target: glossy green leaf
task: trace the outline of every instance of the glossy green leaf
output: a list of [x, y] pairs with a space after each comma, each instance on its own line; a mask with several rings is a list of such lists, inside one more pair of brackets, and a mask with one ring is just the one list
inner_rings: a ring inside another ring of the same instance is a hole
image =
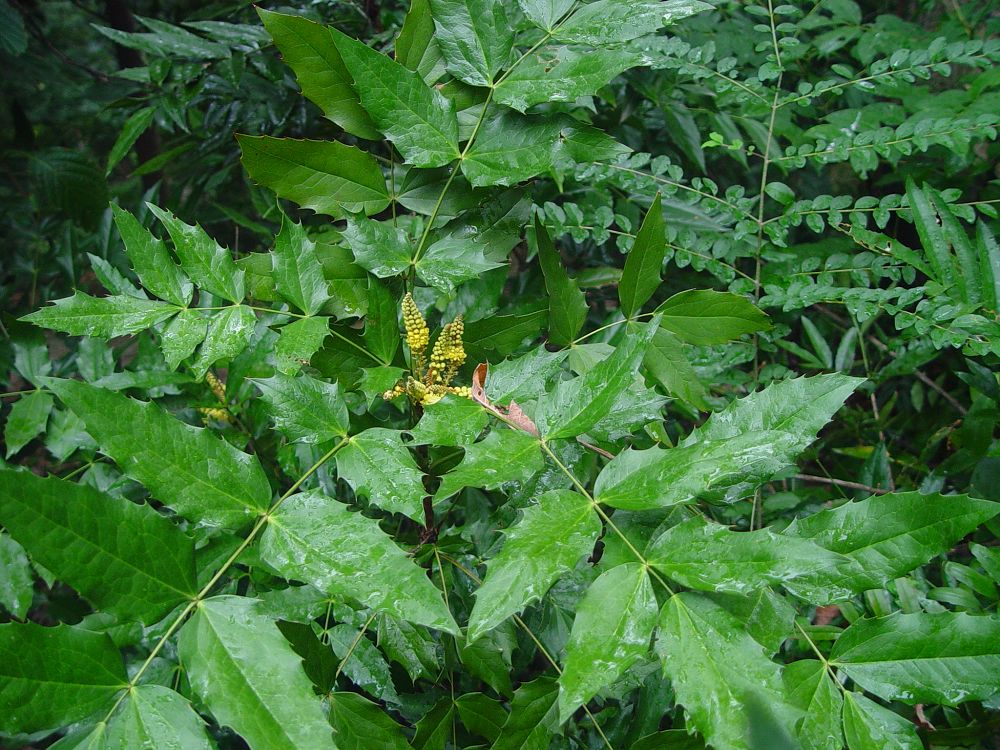
[[622, 312], [626, 317], [631, 318], [651, 296], [661, 283], [661, 273], [666, 250], [665, 226], [661, 204], [661, 197], [658, 193], [644, 218], [631, 249], [628, 254], [618, 289]]
[[258, 136], [238, 135], [237, 140], [242, 151], [242, 164], [254, 180], [272, 190], [279, 196], [316, 212], [339, 218], [350, 212], [378, 213], [389, 205], [389, 198], [384, 176], [375, 159], [360, 149], [333, 141], [318, 141]]
[[174, 244], [174, 249], [182, 268], [198, 287], [232, 302], [239, 303], [243, 301], [245, 291], [244, 272], [237, 267], [229, 251], [221, 246], [198, 225], [189, 225], [181, 221], [170, 212], [147, 202], [147, 206], [167, 230]]
[[502, 728], [500, 735], [492, 746], [490, 750], [547, 750], [549, 743], [549, 735], [555, 731], [558, 724], [558, 715], [557, 702], [559, 695], [558, 683], [551, 677], [543, 676], [521, 685], [515, 693], [511, 705], [511, 710]]
[[358, 265], [381, 278], [397, 275], [408, 269], [411, 264], [411, 249], [402, 230], [395, 227], [388, 223], [375, 221], [359, 215], [348, 216], [347, 227], [343, 235]]
[[390, 668], [384, 657], [372, 641], [365, 637], [359, 628], [343, 622], [326, 630], [326, 636], [339, 664], [343, 664], [342, 672], [345, 677], [366, 692], [384, 702], [397, 704], [401, 701], [394, 685]]
[[472, 147], [461, 163], [462, 172], [474, 187], [514, 185], [551, 169], [553, 162], [553, 149], [559, 136], [560, 126], [559, 122], [549, 117], [528, 117], [506, 109], [485, 120]]
[[424, 407], [424, 414], [411, 433], [415, 445], [431, 445], [455, 447], [461, 447], [474, 443], [489, 421], [489, 415], [480, 404], [470, 399], [448, 394], [442, 400]]
[[918, 735], [914, 724], [907, 719], [860, 694], [851, 692], [845, 695], [843, 711], [843, 729], [849, 750], [921, 750], [924, 746]]
[[293, 71], [304, 95], [318, 106], [326, 117], [353, 135], [371, 140], [379, 139], [381, 135], [364, 108], [353, 88], [353, 81], [333, 41], [329, 28], [300, 16], [277, 13], [257, 8], [260, 18], [282, 55], [283, 60]]
[[233, 530], [241, 528], [268, 508], [271, 498], [271, 489], [258, 459], [237, 449], [209, 431], [184, 424], [152, 403], [141, 403], [121, 395], [75, 381], [50, 379], [46, 383], [66, 405], [84, 421], [87, 431], [127, 475], [144, 484], [155, 498], [188, 519]]
[[407, 14], [395, 43], [395, 59], [407, 68], [417, 73], [430, 85], [436, 82], [445, 72], [443, 57], [435, 36], [435, 25], [428, 0], [412, 0]]
[[654, 334], [645, 354], [643, 365], [645, 371], [661, 385], [666, 392], [703, 411], [709, 410], [704, 398], [707, 392], [685, 353], [685, 344], [673, 334], [660, 328]]
[[712, 8], [710, 4], [692, 0], [598, 0], [580, 8], [556, 30], [554, 36], [560, 40], [596, 46], [615, 45], [654, 33], [662, 26]]
[[14, 402], [8, 415], [4, 430], [4, 441], [6, 445], [6, 458], [10, 458], [33, 439], [44, 431], [54, 402], [53, 398], [50, 394], [43, 391], [35, 391], [20, 398]]
[[848, 598], [865, 588], [863, 577], [858, 575], [857, 564], [848, 558], [825, 549], [807, 540], [779, 535], [768, 529], [745, 532], [735, 532], [720, 524], [694, 517], [668, 529], [650, 544], [646, 555], [651, 564], [669, 577], [689, 587], [700, 590], [745, 594], [767, 585], [781, 584], [791, 593], [808, 601], [821, 604]]
[[178, 308], [170, 304], [156, 300], [144, 300], [128, 295], [119, 295], [97, 298], [77, 290], [72, 297], [55, 300], [51, 305], [24, 316], [20, 319], [39, 326], [53, 329], [72, 335], [93, 336], [105, 339], [132, 334], [145, 330], [177, 313]]
[[221, 725], [230, 727], [246, 740], [253, 750], [287, 747], [299, 750], [335, 750], [331, 727], [327, 722], [320, 702], [303, 670], [301, 661], [271, 619], [259, 613], [256, 600], [233, 596], [218, 596], [201, 601], [194, 616], [181, 628], [178, 645], [178, 655], [195, 693]]
[[506, 721], [508, 714], [500, 702], [481, 693], [468, 693], [456, 699], [456, 706], [463, 725], [472, 733], [491, 741], [495, 741], [500, 735], [503, 726]]
[[285, 299], [307, 315], [315, 315], [330, 297], [328, 285], [323, 275], [323, 270], [316, 253], [316, 244], [310, 240], [302, 225], [292, 221], [283, 214], [281, 228], [275, 239], [275, 244], [271, 256], [273, 263], [273, 277], [276, 290]]
[[763, 710], [771, 723], [791, 735], [799, 712], [789, 704], [783, 688], [780, 667], [771, 661], [763, 647], [750, 636], [736, 617], [706, 597], [688, 592], [673, 595], [662, 608], [655, 650], [674, 689], [678, 703], [684, 706], [692, 724], [706, 739], [710, 746], [735, 750], [751, 750], [752, 709]]
[[798, 737], [804, 750], [842, 750], [844, 742], [842, 728], [842, 712], [844, 700], [840, 691], [822, 662], [811, 659], [804, 659], [785, 666], [782, 675], [788, 700], [806, 714], [798, 730]]
[[377, 640], [380, 648], [387, 657], [404, 668], [414, 683], [422, 677], [433, 680], [441, 668], [439, 646], [427, 629], [393, 617], [381, 616], [378, 622]]
[[982, 278], [983, 288], [984, 306], [990, 309], [996, 309], [1000, 299], [1000, 247], [994, 235], [985, 222], [980, 221], [977, 225], [976, 245], [979, 273]]
[[491, 86], [496, 79], [496, 74], [506, 66], [509, 60], [513, 44], [513, 27], [507, 16], [502, 0], [430, 0], [430, 6], [437, 31], [436, 40], [447, 63], [448, 70], [456, 77], [466, 83], [477, 86]]
[[745, 297], [727, 292], [720, 292], [709, 290], [688, 290], [674, 295], [659, 306], [656, 311], [662, 314], [661, 325], [688, 343], [700, 345], [718, 344], [737, 339], [744, 334], [769, 330], [771, 326], [768, 316]]
[[196, 378], [202, 379], [210, 367], [221, 361], [230, 361], [244, 351], [250, 344], [257, 321], [254, 311], [246, 305], [233, 305], [216, 312], [210, 317], [203, 342], [191, 367]]
[[950, 287], [957, 282], [953, 274], [952, 259], [942, 225], [928, 196], [923, 189], [918, 187], [911, 178], [906, 180], [906, 195], [912, 214], [912, 218], [933, 275], [933, 279], [946, 287]]
[[422, 501], [425, 492], [422, 481], [422, 474], [403, 442], [399, 431], [380, 428], [371, 428], [350, 438], [349, 442], [336, 455], [338, 472], [343, 479], [348, 482], [358, 495], [366, 497], [373, 505], [392, 513], [401, 513], [421, 523], [424, 517]]
[[326, 382], [307, 375], [293, 377], [279, 373], [268, 379], [260, 379], [253, 381], [261, 390], [263, 399], [267, 404], [276, 429], [292, 441], [313, 444], [326, 442], [335, 438], [347, 436], [349, 427], [349, 414], [338, 384]]
[[19, 619], [24, 619], [33, 601], [34, 574], [23, 547], [8, 534], [0, 531], [0, 603], [10, 614]]
[[374, 279], [370, 279], [368, 286], [368, 306], [363, 337], [367, 349], [381, 361], [388, 363], [392, 362], [400, 345], [400, 331], [397, 300], [387, 288]]
[[449, 294], [460, 284], [471, 279], [479, 278], [484, 272], [501, 267], [503, 263], [486, 258], [483, 245], [464, 239], [446, 238], [433, 243], [419, 258], [414, 265], [418, 276], [429, 285]]
[[964, 269], [976, 269], [979, 264], [979, 259], [965, 230], [938, 192], [931, 191], [930, 200], [938, 215], [944, 237], [953, 251], [952, 261], [955, 269], [955, 274], [960, 300], [978, 307], [983, 302], [983, 278], [975, 272], [968, 273]]
[[569, 346], [578, 334], [585, 321], [588, 310], [585, 294], [580, 290], [576, 281], [570, 278], [563, 266], [561, 258], [544, 226], [536, 214], [534, 226], [539, 262], [543, 272], [549, 304], [549, 341], [556, 346]]
[[903, 614], [898, 612], [886, 617], [858, 620], [839, 636], [831, 654], [831, 662], [864, 689], [889, 701], [954, 705], [973, 700], [984, 700], [1000, 692], [1000, 618], [955, 612]]
[[261, 555], [274, 569], [290, 579], [304, 581], [333, 596], [347, 596], [359, 602], [363, 607], [392, 615], [401, 619], [454, 633], [457, 628], [440, 594], [420, 568], [379, 528], [378, 523], [317, 492], [306, 492], [294, 496], [285, 501], [271, 517], [261, 542]]
[[636, 373], [657, 325], [655, 321], [627, 334], [626, 338], [617, 346], [614, 352], [583, 375], [573, 379], [560, 382], [551, 393], [543, 397], [536, 411], [536, 422], [543, 437], [547, 439], [571, 437], [582, 434], [608, 414], [618, 398], [634, 381]]
[[211, 750], [214, 746], [208, 736], [204, 722], [181, 695], [163, 686], [150, 684], [137, 686], [130, 691], [107, 726], [107, 748], [155, 748], [159, 750]]
[[285, 374], [294, 375], [321, 349], [325, 340], [330, 334], [330, 318], [322, 316], [302, 318], [280, 328], [279, 336], [274, 349], [275, 364], [278, 371]]
[[126, 686], [128, 680], [120, 654], [108, 635], [66, 625], [46, 627], [33, 623], [9, 623], [0, 625], [0, 732], [8, 734], [29, 733], [60, 728], [81, 720], [95, 712], [110, 709], [115, 695]]
[[334, 730], [334, 736], [338, 750], [406, 750], [410, 748], [402, 729], [380, 706], [355, 693], [347, 692], [336, 692], [330, 695], [330, 721]]
[[518, 358], [504, 360], [489, 367], [485, 387], [486, 393], [490, 400], [497, 403], [506, 404], [512, 400], [522, 402], [536, 398], [544, 393], [547, 381], [558, 372], [567, 355], [565, 351], [550, 352], [542, 348], [534, 348]]
[[560, 676], [559, 713], [563, 722], [605, 687], [609, 686], [649, 652], [650, 640], [657, 616], [656, 598], [644, 565], [629, 562], [606, 571], [591, 584], [578, 606], [566, 650], [563, 672]]
[[105, 173], [109, 175], [112, 170], [128, 153], [132, 147], [153, 122], [156, 112], [155, 107], [144, 107], [134, 111], [125, 122], [117, 138], [108, 155]]
[[963, 495], [924, 495], [917, 492], [905, 492], [874, 496], [794, 520], [783, 534], [810, 540], [823, 547], [851, 558], [859, 563], [867, 582], [864, 588], [877, 588], [927, 562], [937, 555], [947, 552], [961, 539], [1000, 512], [1000, 504]]
[[436, 167], [448, 164], [459, 156], [458, 126], [453, 104], [438, 91], [428, 86], [418, 74], [361, 42], [351, 38], [335, 29], [331, 29], [334, 41], [351, 76], [356, 83], [355, 89], [360, 97], [362, 105], [376, 125], [397, 148], [409, 164], [422, 167]]
[[508, 482], [525, 482], [542, 469], [544, 464], [538, 440], [527, 433], [502, 427], [491, 431], [482, 441], [465, 446], [465, 455], [461, 463], [443, 477], [435, 496], [435, 503], [445, 499], [466, 487], [477, 487], [485, 489], [495, 489]]
[[518, 66], [495, 87], [495, 97], [497, 101], [522, 112], [534, 105], [548, 102], [573, 102], [580, 97], [593, 95], [602, 87], [624, 71], [642, 63], [643, 59], [638, 53], [622, 48], [613, 49], [583, 50], [571, 47], [549, 46], [537, 51]]
[[449, 739], [453, 734], [455, 715], [455, 707], [452, 698], [443, 698], [416, 723], [416, 732], [411, 744], [414, 750], [445, 750]]
[[197, 347], [204, 339], [208, 331], [208, 319], [199, 311], [195, 309], [183, 309], [166, 324], [159, 339], [159, 343], [168, 367], [172, 370], [176, 369], [182, 361], [191, 356]]
[[473, 641], [509, 617], [523, 610], [530, 602], [541, 598], [561, 575], [573, 569], [582, 557], [591, 553], [603, 527], [590, 501], [578, 493], [567, 490], [553, 490], [538, 496], [537, 504], [527, 507], [521, 520], [506, 531], [504, 545], [500, 552], [488, 562], [488, 571], [484, 581], [476, 593], [476, 602], [469, 619], [468, 638]]
[[557, 21], [561, 19], [575, 4], [574, 0], [518, 0], [518, 4], [528, 19], [546, 31], [552, 31]]
[[130, 213], [112, 203], [112, 211], [127, 254], [140, 281], [146, 289], [162, 299], [182, 307], [188, 305], [192, 298], [193, 286], [190, 281], [173, 260], [163, 240], [156, 237], [147, 229]]
[[34, 559], [79, 592], [103, 611], [151, 624], [197, 592], [193, 542], [181, 530], [151, 507], [112, 497], [87, 485], [63, 481], [53, 477], [41, 478], [29, 472], [3, 469], [0, 473], [0, 522]]

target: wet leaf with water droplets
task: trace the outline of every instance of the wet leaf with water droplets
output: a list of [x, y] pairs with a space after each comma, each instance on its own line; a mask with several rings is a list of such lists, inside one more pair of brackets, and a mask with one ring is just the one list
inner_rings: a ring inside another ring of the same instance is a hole
[[348, 482], [357, 494], [368, 498], [373, 505], [389, 512], [399, 512], [419, 522], [423, 521], [422, 497], [425, 493], [419, 468], [404, 444], [399, 431], [380, 428], [371, 428], [353, 437], [336, 456], [338, 472], [343, 479]]

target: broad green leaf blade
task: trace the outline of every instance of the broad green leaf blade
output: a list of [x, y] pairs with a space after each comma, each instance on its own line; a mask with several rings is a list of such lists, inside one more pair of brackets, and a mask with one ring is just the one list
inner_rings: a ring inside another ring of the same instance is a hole
[[936, 191], [930, 190], [930, 199], [939, 217], [944, 237], [953, 250], [952, 263], [957, 284], [962, 301], [977, 307], [981, 304], [983, 297], [983, 278], [972, 270], [978, 267], [979, 261], [965, 230], [946, 203]]
[[511, 703], [511, 711], [502, 727], [500, 735], [492, 746], [490, 750], [547, 750], [549, 743], [549, 735], [557, 729], [558, 720], [557, 700], [559, 696], [558, 683], [552, 677], [542, 676], [530, 682], [524, 683], [518, 688]]
[[410, 746], [401, 727], [378, 705], [355, 693], [347, 692], [335, 692], [330, 697], [330, 718], [338, 750], [409, 750]]
[[107, 176], [112, 170], [128, 153], [132, 147], [153, 122], [156, 112], [156, 107], [144, 107], [134, 111], [125, 122], [116, 140], [109, 153], [105, 170]]
[[164, 328], [160, 337], [159, 344], [169, 368], [174, 371], [181, 362], [191, 356], [197, 347], [204, 339], [208, 330], [208, 320], [203, 313], [196, 309], [184, 309], [168, 322]]
[[322, 347], [325, 340], [330, 334], [330, 318], [322, 316], [299, 319], [281, 327], [274, 351], [274, 357], [277, 370], [284, 374], [293, 375], [299, 371], [304, 364], [308, 364], [312, 358]]
[[674, 295], [659, 306], [656, 311], [662, 314], [661, 326], [689, 343], [700, 345], [719, 344], [738, 339], [741, 335], [769, 330], [771, 326], [768, 316], [749, 300], [733, 293], [708, 290], [688, 290]]
[[4, 469], [0, 471], [0, 522], [35, 560], [78, 591], [98, 608], [127, 620], [135, 618], [150, 625], [179, 604], [194, 597], [198, 588], [195, 574], [193, 541], [171, 522], [151, 507], [112, 497], [89, 486], [60, 480], [54, 477], [41, 478], [29, 472]]
[[536, 422], [542, 435], [546, 439], [571, 437], [582, 434], [608, 414], [619, 396], [632, 384], [649, 342], [658, 325], [658, 319], [629, 332], [612, 354], [581, 376], [559, 383], [552, 392], [541, 398], [536, 413]]
[[661, 204], [661, 196], [658, 192], [644, 218], [633, 245], [628, 254], [618, 289], [622, 312], [625, 317], [631, 318], [652, 295], [661, 283], [661, 273], [666, 250], [666, 231]]
[[502, 263], [487, 258], [484, 253], [485, 248], [480, 244], [464, 239], [447, 237], [432, 244], [420, 257], [415, 264], [416, 273], [423, 281], [447, 294], [451, 294], [458, 285], [468, 280], [478, 278], [487, 271], [501, 267]]
[[864, 588], [877, 588], [948, 551], [960, 540], [1000, 512], [1000, 504], [963, 495], [924, 495], [917, 492], [904, 492], [876, 496], [794, 520], [782, 534], [810, 540], [823, 547], [857, 561], [867, 582]]
[[412, 0], [410, 7], [395, 43], [395, 59], [407, 68], [419, 74], [428, 85], [433, 85], [445, 72], [443, 57], [434, 34], [435, 28], [430, 6], [429, 0]]
[[216, 312], [210, 317], [204, 339], [191, 368], [197, 379], [202, 380], [210, 367], [220, 361], [230, 361], [244, 351], [250, 344], [257, 321], [254, 311], [247, 305], [233, 305]]
[[449, 739], [453, 734], [455, 707], [452, 698], [444, 698], [431, 708], [416, 724], [416, 732], [411, 744], [414, 750], [445, 750]]
[[377, 126], [398, 149], [408, 163], [421, 167], [435, 167], [444, 166], [459, 157], [458, 126], [453, 103], [434, 88], [429, 87], [418, 74], [375, 50], [335, 29], [330, 29], [334, 41], [349, 72], [354, 81], [363, 106]]
[[24, 316], [21, 320], [72, 335], [91, 336], [107, 339], [137, 333], [165, 320], [179, 311], [176, 306], [156, 300], [143, 300], [130, 295], [119, 295], [97, 298], [77, 290], [72, 297], [55, 300], [51, 305]]
[[513, 44], [513, 27], [507, 16], [502, 0], [430, 0], [430, 5], [437, 32], [436, 37], [437, 43], [447, 63], [448, 70], [459, 79], [474, 86], [490, 86], [494, 83], [497, 73], [505, 67], [509, 61]]
[[244, 271], [237, 267], [229, 251], [221, 246], [198, 225], [189, 225], [179, 220], [170, 212], [147, 202], [149, 209], [166, 228], [173, 242], [175, 251], [183, 269], [198, 287], [232, 302], [241, 304], [245, 294]]
[[333, 141], [318, 141], [243, 135], [237, 135], [244, 167], [254, 180], [272, 190], [279, 196], [318, 213], [340, 218], [350, 212], [378, 213], [388, 206], [389, 198], [384, 176], [375, 159], [360, 149]]
[[575, 12], [554, 33], [555, 39], [600, 47], [620, 44], [654, 33], [663, 26], [697, 13], [712, 9], [712, 5], [695, 0], [597, 0], [599, 1], [584, 5]]
[[65, 625], [46, 627], [32, 623], [7, 623], [0, 626], [0, 732], [7, 734], [30, 733], [60, 728], [81, 720], [98, 711], [110, 709], [115, 695], [126, 686], [128, 681], [120, 653], [108, 635]]
[[435, 503], [445, 499], [466, 487], [477, 487], [485, 489], [495, 489], [506, 483], [527, 481], [543, 468], [544, 464], [538, 440], [527, 433], [504, 428], [499, 428], [489, 433], [482, 441], [465, 446], [465, 455], [461, 463], [445, 475], [435, 495]]
[[547, 381], [558, 372], [567, 355], [566, 351], [549, 352], [542, 347], [537, 347], [519, 357], [502, 361], [489, 367], [485, 386], [486, 394], [490, 400], [497, 403], [506, 404], [513, 400], [522, 403], [536, 398], [544, 393]]
[[394, 360], [401, 341], [398, 311], [398, 303], [392, 293], [375, 279], [369, 279], [368, 290], [368, 309], [365, 319], [363, 338], [367, 349], [381, 361], [388, 364]]
[[400, 698], [394, 686], [390, 667], [381, 653], [371, 640], [365, 638], [361, 630], [354, 626], [344, 623], [333, 626], [327, 633], [329, 644], [339, 663], [343, 663], [343, 674], [352, 682], [366, 692], [387, 703], [400, 704]]
[[461, 163], [462, 172], [474, 187], [514, 185], [551, 169], [553, 162], [553, 149], [559, 136], [560, 122], [550, 117], [529, 117], [504, 109], [498, 114], [488, 117], [483, 124], [471, 149]]
[[47, 386], [85, 423], [87, 431], [127, 475], [146, 486], [155, 498], [190, 520], [223, 527], [228, 530], [239, 530], [269, 507], [272, 491], [258, 459], [237, 449], [209, 431], [184, 424], [152, 403], [141, 403], [121, 395], [75, 381], [48, 379]]
[[701, 595], [686, 592], [674, 595], [666, 602], [660, 614], [658, 634], [655, 649], [676, 694], [677, 702], [684, 706], [692, 724], [706, 739], [710, 746], [731, 750], [751, 750], [752, 710], [766, 710], [769, 720], [791, 736], [798, 711], [789, 704], [782, 685], [780, 667], [771, 661], [763, 647], [747, 633], [743, 623], [716, 603]]
[[843, 729], [849, 750], [922, 750], [924, 746], [918, 735], [914, 724], [907, 719], [860, 694], [851, 692], [845, 695], [843, 711]]
[[708, 411], [708, 406], [705, 401], [707, 390], [700, 381], [697, 374], [685, 353], [685, 344], [673, 334], [660, 328], [653, 336], [643, 361], [644, 370], [660, 384], [667, 393], [675, 396], [699, 410]]
[[943, 229], [927, 194], [908, 177], [906, 184], [906, 195], [911, 211], [913, 221], [935, 280], [946, 287], [950, 287], [957, 282], [953, 276], [952, 259]]
[[643, 63], [643, 57], [639, 54], [623, 48], [593, 50], [558, 46], [546, 47], [536, 52], [519, 65], [495, 87], [495, 97], [497, 101], [522, 112], [534, 105], [549, 102], [573, 102], [581, 97], [595, 94], [598, 90], [624, 71]]
[[782, 675], [788, 700], [806, 714], [798, 730], [798, 737], [804, 750], [842, 750], [844, 743], [842, 728], [842, 711], [844, 700], [841, 693], [823, 663], [817, 660], [806, 659], [786, 665]]
[[307, 315], [315, 315], [330, 297], [328, 284], [323, 275], [323, 270], [316, 253], [316, 244], [310, 240], [303, 226], [282, 215], [281, 229], [275, 239], [275, 245], [271, 256], [273, 264], [273, 277], [276, 290], [285, 299]]
[[546, 31], [552, 31], [557, 21], [561, 19], [575, 4], [575, 0], [518, 0], [518, 4], [528, 19]]
[[637, 563], [627, 563], [605, 572], [591, 584], [578, 606], [567, 647], [563, 672], [560, 676], [559, 713], [563, 722], [605, 687], [609, 686], [649, 652], [650, 640], [657, 616], [656, 597], [644, 567]]
[[420, 568], [379, 528], [378, 523], [317, 492], [305, 492], [288, 498], [270, 518], [261, 541], [261, 557], [286, 578], [304, 581], [333, 596], [347, 596], [359, 602], [363, 607], [388, 614], [410, 622], [456, 633], [457, 628], [440, 594]]
[[441, 661], [438, 644], [425, 627], [413, 625], [400, 619], [387, 616], [380, 616], [378, 623], [377, 643], [388, 658], [403, 667], [413, 682], [422, 677], [433, 680], [441, 668]]
[[230, 727], [246, 740], [252, 750], [269, 750], [273, 748], [294, 748], [298, 750], [335, 750], [331, 728], [325, 718], [321, 704], [303, 670], [301, 661], [272, 620], [257, 612], [257, 600], [233, 596], [218, 596], [202, 601], [192, 619], [181, 628], [178, 645], [178, 656], [190, 680], [193, 691], [209, 709], [220, 725]]
[[268, 379], [257, 379], [253, 381], [261, 390], [263, 399], [267, 404], [276, 429], [293, 442], [316, 444], [347, 436], [349, 427], [349, 413], [337, 383], [329, 383], [307, 375], [293, 377], [279, 373]]
[[499, 701], [491, 698], [482, 693], [467, 693], [454, 701], [463, 725], [472, 733], [494, 742], [500, 735], [501, 730], [508, 716], [507, 711]]
[[561, 258], [544, 226], [536, 214], [534, 225], [539, 260], [544, 276], [546, 289], [549, 299], [549, 341], [558, 346], [567, 346], [571, 344], [584, 324], [588, 310], [585, 294], [579, 288], [575, 280], [571, 279], [563, 267]]
[[32, 440], [44, 431], [54, 402], [53, 398], [50, 394], [43, 391], [35, 391], [24, 396], [14, 402], [8, 415], [4, 430], [4, 441], [6, 445], [6, 458], [13, 456]]
[[984, 307], [995, 310], [1000, 302], [1000, 245], [986, 223], [981, 221], [977, 225], [977, 248], [979, 272], [982, 278], [983, 288]]
[[409, 268], [411, 264], [411, 249], [402, 230], [394, 227], [389, 223], [374, 221], [361, 215], [348, 216], [347, 228], [343, 231], [343, 236], [353, 254], [358, 265], [381, 278], [398, 275]]
[[381, 135], [364, 108], [353, 88], [353, 81], [333, 41], [329, 29], [318, 23], [299, 16], [278, 13], [257, 8], [258, 15], [281, 53], [284, 61], [293, 71], [304, 95], [318, 106], [326, 117], [354, 136], [376, 141]]
[[685, 585], [699, 590], [745, 594], [768, 585], [782, 585], [792, 594], [807, 601], [822, 604], [849, 598], [865, 588], [863, 577], [858, 576], [856, 563], [848, 558], [825, 549], [807, 540], [783, 536], [766, 529], [749, 532], [735, 532], [720, 524], [707, 522], [700, 518], [692, 518], [668, 529], [650, 544], [646, 554], [651, 564], [669, 577]]
[[15, 618], [24, 619], [33, 601], [34, 574], [23, 547], [8, 534], [0, 531], [0, 604]]
[[422, 481], [422, 473], [404, 444], [399, 431], [380, 428], [371, 428], [350, 438], [349, 442], [337, 453], [336, 459], [339, 476], [350, 484], [357, 495], [367, 497], [372, 504], [390, 513], [401, 513], [419, 522], [423, 522], [424, 515], [422, 501], [425, 492]]
[[521, 520], [506, 531], [504, 546], [498, 554], [488, 562], [488, 571], [484, 581], [476, 593], [476, 601], [469, 619], [468, 640], [473, 641], [511, 616], [521, 611], [533, 600], [540, 599], [559, 577], [574, 568], [581, 558], [591, 552], [601, 531], [601, 523], [590, 501], [578, 493], [567, 490], [553, 490], [538, 496], [537, 504], [527, 507]]
[[147, 229], [130, 213], [112, 203], [114, 220], [122, 239], [127, 254], [140, 281], [146, 289], [162, 299], [182, 307], [187, 306], [192, 298], [193, 287], [190, 281], [176, 264], [170, 254], [163, 240], [156, 237]]
[[481, 405], [475, 401], [452, 394], [447, 394], [443, 399], [435, 403], [425, 406], [423, 416], [411, 432], [413, 445], [430, 445], [460, 447], [474, 443], [489, 421], [489, 415]]
[[150, 684], [137, 686], [130, 691], [107, 727], [107, 748], [155, 748], [159, 750], [212, 750], [215, 746], [208, 736], [204, 722], [181, 695], [163, 686]]
[[930, 703], [954, 706], [970, 700], [984, 700], [1000, 692], [1000, 618], [993, 616], [976, 616], [958, 612], [904, 614], [898, 612], [886, 617], [858, 620], [839, 636], [830, 657], [832, 662], [862, 688], [886, 700], [897, 700], [907, 703]]

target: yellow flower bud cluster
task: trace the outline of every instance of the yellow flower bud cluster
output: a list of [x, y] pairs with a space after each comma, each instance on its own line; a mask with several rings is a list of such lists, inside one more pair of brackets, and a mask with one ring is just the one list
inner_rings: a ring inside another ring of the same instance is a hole
[[206, 372], [205, 379], [214, 394], [220, 403], [224, 405], [227, 401], [226, 386], [215, 374], [210, 371]]
[[215, 420], [227, 423], [231, 423], [232, 419], [230, 414], [225, 408], [213, 407], [200, 407], [197, 409], [203, 416], [204, 421]]
[[444, 326], [433, 347], [428, 373], [429, 378], [432, 384], [446, 384], [450, 382], [466, 359], [466, 355], [462, 338], [464, 331], [464, 323], [460, 314], [454, 321]]
[[211, 419], [229, 424], [233, 421], [232, 416], [228, 410], [227, 405], [227, 398], [226, 385], [213, 373], [209, 371], [205, 376], [205, 380], [215, 396], [218, 402], [219, 406], [207, 407], [198, 407], [197, 409], [203, 416], [203, 422], [208, 423]]
[[402, 301], [402, 314], [407, 343], [416, 369], [422, 369], [424, 353], [429, 342], [429, 330], [423, 317], [410, 293], [406, 293]]

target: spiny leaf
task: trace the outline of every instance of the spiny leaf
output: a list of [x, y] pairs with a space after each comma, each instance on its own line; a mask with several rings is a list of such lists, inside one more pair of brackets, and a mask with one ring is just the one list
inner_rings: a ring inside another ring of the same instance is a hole
[[261, 389], [262, 397], [267, 404], [276, 428], [292, 442], [322, 443], [348, 434], [349, 414], [337, 383], [329, 383], [307, 375], [295, 377], [279, 373], [270, 378], [254, 380], [255, 384]]
[[618, 289], [622, 312], [627, 318], [631, 318], [649, 298], [661, 283], [661, 273], [666, 250], [665, 225], [662, 212], [661, 196], [658, 192], [645, 216], [626, 261]]
[[579, 332], [585, 320], [588, 309], [585, 296], [574, 280], [570, 278], [563, 267], [560, 256], [539, 217], [535, 215], [534, 227], [539, 260], [544, 276], [549, 299], [549, 341], [558, 346], [567, 346], [571, 344]]
[[422, 498], [425, 493], [422, 482], [422, 473], [402, 441], [401, 432], [382, 428], [371, 428], [352, 437], [336, 457], [338, 472], [343, 479], [348, 482], [357, 494], [368, 498], [372, 504], [389, 512], [398, 512], [418, 521], [423, 522]]
[[673, 295], [655, 310], [662, 315], [661, 325], [688, 343], [700, 345], [719, 344], [738, 339], [741, 335], [769, 330], [771, 326], [768, 316], [744, 297], [732, 293], [707, 290], [689, 290]]
[[435, 496], [435, 503], [445, 499], [465, 487], [478, 487], [486, 489], [494, 489], [509, 482], [525, 482], [543, 467], [542, 455], [536, 438], [526, 433], [504, 428], [498, 428], [489, 433], [482, 441], [465, 446], [465, 456], [460, 464], [444, 476]]
[[130, 295], [119, 295], [97, 298], [77, 290], [72, 297], [55, 300], [52, 305], [40, 309], [20, 319], [36, 325], [57, 330], [72, 335], [94, 336], [106, 339], [137, 333], [169, 318], [179, 311], [174, 305], [156, 300], [143, 300]]
[[502, 0], [430, 0], [430, 5], [437, 30], [436, 41], [447, 62], [448, 70], [460, 80], [475, 86], [489, 86], [493, 84], [497, 73], [508, 64], [513, 44], [513, 27], [508, 19]]
[[328, 285], [323, 275], [323, 270], [316, 253], [316, 244], [310, 240], [301, 224], [293, 222], [286, 216], [282, 215], [281, 229], [275, 239], [274, 251], [270, 254], [273, 262], [273, 275], [276, 291], [285, 299], [307, 315], [315, 315], [330, 297]]
[[164, 242], [147, 229], [130, 213], [112, 203], [114, 220], [134, 269], [144, 287], [155, 295], [176, 305], [186, 307], [192, 298], [193, 286], [190, 281], [173, 260]]
[[137, 748], [154, 747], [158, 750], [211, 750], [214, 746], [207, 734], [205, 724], [182, 696], [166, 687], [150, 684], [136, 686], [131, 689], [120, 707], [109, 723], [107, 731], [107, 748]]

